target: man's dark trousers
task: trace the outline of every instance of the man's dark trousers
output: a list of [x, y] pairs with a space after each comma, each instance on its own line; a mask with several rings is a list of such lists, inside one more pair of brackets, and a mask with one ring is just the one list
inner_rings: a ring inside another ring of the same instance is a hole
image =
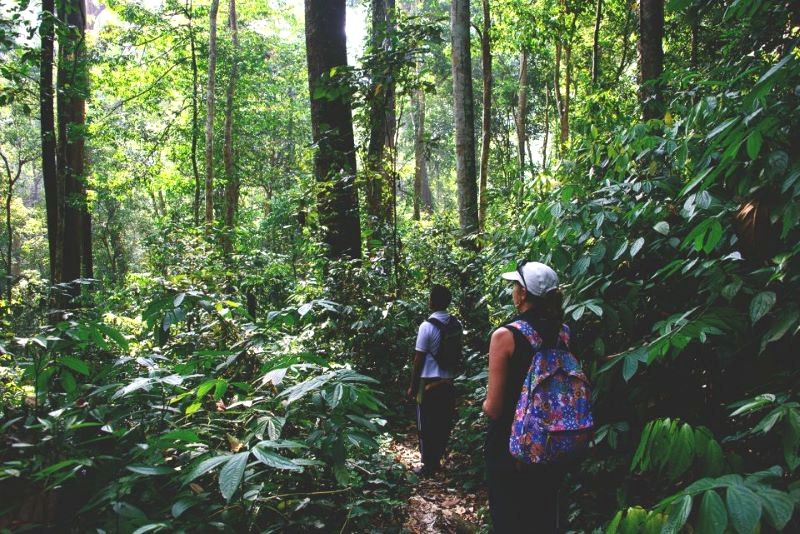
[[441, 460], [445, 452], [453, 423], [455, 408], [455, 389], [451, 381], [428, 384], [423, 381], [422, 387], [426, 388], [423, 392], [421, 403], [417, 405], [417, 423], [423, 467], [428, 471], [436, 471], [440, 466]]

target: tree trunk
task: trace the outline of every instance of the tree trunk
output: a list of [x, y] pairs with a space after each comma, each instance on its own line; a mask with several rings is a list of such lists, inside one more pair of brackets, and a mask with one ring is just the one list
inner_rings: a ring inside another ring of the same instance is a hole
[[[385, 132], [386, 136], [385, 145], [388, 152], [383, 159], [387, 159], [390, 167], [389, 178], [389, 184], [392, 192], [386, 197], [385, 208], [385, 218], [392, 220], [395, 231], [395, 256], [397, 256], [396, 227], [396, 201], [398, 184], [397, 175], [397, 165], [396, 136], [397, 132], [395, 78], [396, 73], [392, 72], [386, 82], [385, 123]], [[387, 48], [391, 49], [396, 25], [395, 0], [386, 0], [386, 24]]]
[[524, 179], [525, 153], [525, 147], [527, 135], [526, 127], [527, 107], [527, 88], [528, 66], [528, 54], [527, 50], [523, 49], [520, 54], [520, 67], [518, 83], [518, 101], [517, 112], [515, 118], [517, 137], [517, 155], [520, 179]]
[[662, 85], [660, 80], [663, 70], [663, 50], [662, 45], [664, 29], [664, 0], [640, 0], [639, 15], [639, 26], [640, 34], [638, 50], [639, 54], [640, 82], [640, 99], [643, 121], [663, 116], [663, 104]]
[[432, 212], [432, 202], [427, 167], [427, 150], [425, 140], [425, 92], [421, 89], [416, 89], [412, 95], [414, 131], [415, 175], [414, 184], [414, 210], [413, 214], [414, 220], [419, 220], [422, 211], [429, 214]]
[[207, 109], [205, 132], [205, 224], [210, 228], [214, 220], [213, 191], [214, 183], [213, 152], [215, 91], [217, 50], [217, 16], [219, 4], [219, 0], [211, 0], [209, 19], [209, 29], [208, 74], [206, 99]]
[[689, 7], [688, 17], [690, 21], [691, 29], [690, 56], [690, 65], [692, 69], [696, 69], [698, 64], [698, 49], [700, 25], [700, 9], [693, 7]]
[[600, 70], [600, 50], [599, 39], [602, 14], [603, 0], [597, 0], [594, 33], [593, 38], [592, 61], [592, 65], [591, 76], [592, 84], [596, 86], [598, 82]]
[[[59, 18], [68, 25], [60, 37], [59, 56], [57, 71], [58, 140], [57, 163], [59, 177], [64, 189], [63, 205], [62, 250], [62, 274], [64, 283], [80, 279], [82, 262], [85, 224], [83, 215], [87, 209], [82, 183], [84, 171], [85, 103], [85, 96], [88, 89], [88, 81], [85, 60], [85, 32], [86, 16], [84, 0], [59, 0]], [[80, 294], [80, 285], [74, 285], [69, 289], [72, 295]]]
[[559, 120], [560, 127], [559, 148], [559, 152], [562, 156], [565, 151], [569, 133], [568, 114], [566, 106], [565, 98], [561, 91], [561, 69], [562, 45], [560, 41], [556, 41], [555, 67], [554, 82], [554, 89]]
[[549, 117], [550, 97], [550, 85], [546, 82], [545, 100], [544, 139], [542, 149], [542, 169], [546, 171], [547, 165], [547, 151], [549, 139], [549, 133], [550, 121]]
[[[387, 78], [382, 65], [375, 65], [371, 73], [372, 85], [370, 92], [370, 111], [369, 115], [370, 131], [366, 160], [367, 167], [366, 186], [366, 203], [368, 214], [373, 221], [378, 223], [382, 222], [384, 217], [383, 194], [384, 183], [387, 179], [384, 157], [384, 149], [388, 138], [387, 123], [387, 112], [388, 96]], [[370, 39], [370, 47], [373, 54], [378, 54], [383, 48], [383, 43], [387, 30], [386, 0], [371, 0], [371, 9], [372, 21]]]
[[198, 113], [199, 95], [197, 58], [195, 36], [193, 21], [193, 8], [191, 2], [187, 9], [187, 15], [189, 22], [189, 33], [191, 57], [192, 81], [192, 129], [191, 152], [191, 162], [195, 186], [194, 191], [193, 214], [193, 218], [195, 226], [199, 224], [200, 215], [201, 182], [197, 158], [198, 134]]
[[318, 183], [317, 203], [320, 222], [324, 229], [324, 240], [329, 247], [328, 253], [331, 258], [347, 257], [361, 258], [361, 235], [358, 206], [358, 196], [355, 182], [356, 162], [350, 100], [345, 94], [332, 99], [315, 97], [316, 93], [337, 82], [328, 77], [333, 68], [347, 66], [345, 26], [345, 0], [305, 0], [306, 43], [313, 143], [317, 147], [314, 157], [315, 176]]
[[474, 249], [478, 246], [476, 240], [470, 238], [478, 231], [478, 216], [475, 153], [474, 114], [470, 49], [470, 17], [469, 0], [453, 0], [451, 4], [452, 71], [453, 81], [454, 112], [455, 132], [457, 196], [460, 228], [464, 239], [463, 244], [466, 248]]
[[483, 26], [481, 36], [481, 56], [483, 75], [482, 116], [482, 135], [480, 159], [479, 206], [479, 229], [481, 233], [485, 230], [485, 226], [488, 203], [487, 189], [488, 185], [488, 172], [491, 136], [492, 79], [491, 34], [491, 24], [489, 0], [482, 0], [483, 16]]
[[240, 181], [235, 166], [233, 147], [233, 109], [235, 90], [238, 77], [238, 57], [239, 49], [238, 30], [235, 0], [229, 0], [229, 28], [231, 32], [232, 45], [231, 70], [226, 96], [226, 103], [224, 123], [224, 140], [223, 155], [226, 180], [224, 195], [224, 221], [223, 250], [226, 255], [232, 253], [233, 237], [238, 211], [240, 188]]
[[623, 31], [622, 54], [619, 65], [616, 72], [615, 80], [618, 80], [622, 75], [628, 62], [627, 56], [629, 44], [630, 30], [630, 26], [633, 18], [632, 15], [632, 9], [629, 7], [626, 12], [626, 17]]
[[16, 171], [12, 172], [10, 163], [4, 154], [0, 151], [0, 157], [3, 161], [5, 167], [7, 186], [5, 200], [6, 225], [7, 239], [8, 237], [5, 262], [7, 279], [6, 282], [6, 298], [9, 304], [11, 300], [11, 293], [14, 282], [15, 275], [13, 267], [13, 248], [15, 240], [11, 218], [11, 210], [14, 188], [21, 175], [23, 166], [26, 162], [22, 160], [21, 155], [17, 163]]
[[57, 150], [53, 101], [54, 95], [53, 80], [55, 0], [42, 0], [41, 47], [39, 94], [40, 104], [42, 169], [46, 201], [47, 223], [50, 267], [50, 283], [55, 284], [62, 282], [61, 212], [63, 204], [63, 196], [59, 183], [56, 160]]

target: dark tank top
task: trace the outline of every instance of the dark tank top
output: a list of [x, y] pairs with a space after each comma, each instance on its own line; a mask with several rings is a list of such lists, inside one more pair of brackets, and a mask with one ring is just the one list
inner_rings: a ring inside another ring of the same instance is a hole
[[[552, 330], [554, 325], [549, 321], [537, 318], [534, 313], [528, 312], [515, 317], [499, 328], [507, 328], [514, 336], [514, 351], [509, 361], [505, 391], [503, 397], [503, 404], [500, 417], [494, 420], [489, 420], [484, 450], [487, 469], [514, 469], [515, 462], [509, 452], [509, 444], [510, 431], [514, 416], [517, 402], [534, 353], [530, 343], [518, 329], [508, 325], [515, 321], [520, 320], [530, 323], [539, 334]], [[555, 340], [545, 340], [550, 347], [555, 344]]]

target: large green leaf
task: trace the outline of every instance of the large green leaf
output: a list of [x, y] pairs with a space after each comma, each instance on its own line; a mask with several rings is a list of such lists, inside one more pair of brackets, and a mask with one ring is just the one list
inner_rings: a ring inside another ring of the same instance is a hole
[[685, 495], [685, 496], [671, 505], [668, 514], [668, 519], [662, 530], [662, 534], [673, 534], [679, 532], [686, 522], [691, 512], [693, 501], [691, 495]]
[[795, 504], [789, 494], [774, 489], [764, 488], [759, 491], [758, 495], [761, 499], [766, 516], [770, 524], [778, 531], [782, 531], [793, 515]]
[[696, 528], [697, 534], [723, 534], [728, 523], [727, 511], [720, 495], [715, 490], [711, 489], [704, 493], [700, 506]]
[[252, 451], [255, 458], [265, 465], [278, 469], [297, 471], [302, 471], [304, 468], [296, 464], [291, 460], [268, 449], [273, 448], [273, 444], [261, 442], [254, 447]]
[[207, 473], [221, 464], [227, 462], [231, 455], [222, 455], [204, 459], [191, 469], [184, 478], [183, 483], [187, 484], [193, 480]]
[[240, 485], [247, 465], [247, 461], [250, 453], [248, 451], [239, 453], [229, 457], [229, 459], [221, 469], [219, 477], [219, 487], [223, 497], [229, 502]]
[[777, 298], [775, 293], [771, 291], [763, 291], [754, 296], [750, 304], [749, 311], [751, 322], [754, 324], [765, 315], [769, 312], [771, 308], [775, 305]]
[[754, 530], [759, 523], [761, 517], [762, 509], [761, 501], [753, 491], [741, 484], [735, 484], [727, 488], [726, 495], [726, 502], [731, 525], [740, 534], [752, 534]]

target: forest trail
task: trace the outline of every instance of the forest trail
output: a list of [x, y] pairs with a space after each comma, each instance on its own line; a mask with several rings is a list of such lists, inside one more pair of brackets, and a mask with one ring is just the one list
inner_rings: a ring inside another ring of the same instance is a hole
[[[462, 534], [478, 532], [482, 522], [478, 513], [488, 502], [484, 491], [470, 492], [464, 490], [463, 485], [452, 476], [468, 463], [467, 457], [450, 452], [444, 462], [443, 471], [432, 478], [420, 478], [418, 483], [411, 489], [411, 494], [406, 505], [406, 512], [403, 524], [404, 530], [414, 533]], [[410, 470], [421, 466], [416, 427], [410, 426], [403, 431], [397, 433], [394, 440], [389, 447], [396, 460]]]

